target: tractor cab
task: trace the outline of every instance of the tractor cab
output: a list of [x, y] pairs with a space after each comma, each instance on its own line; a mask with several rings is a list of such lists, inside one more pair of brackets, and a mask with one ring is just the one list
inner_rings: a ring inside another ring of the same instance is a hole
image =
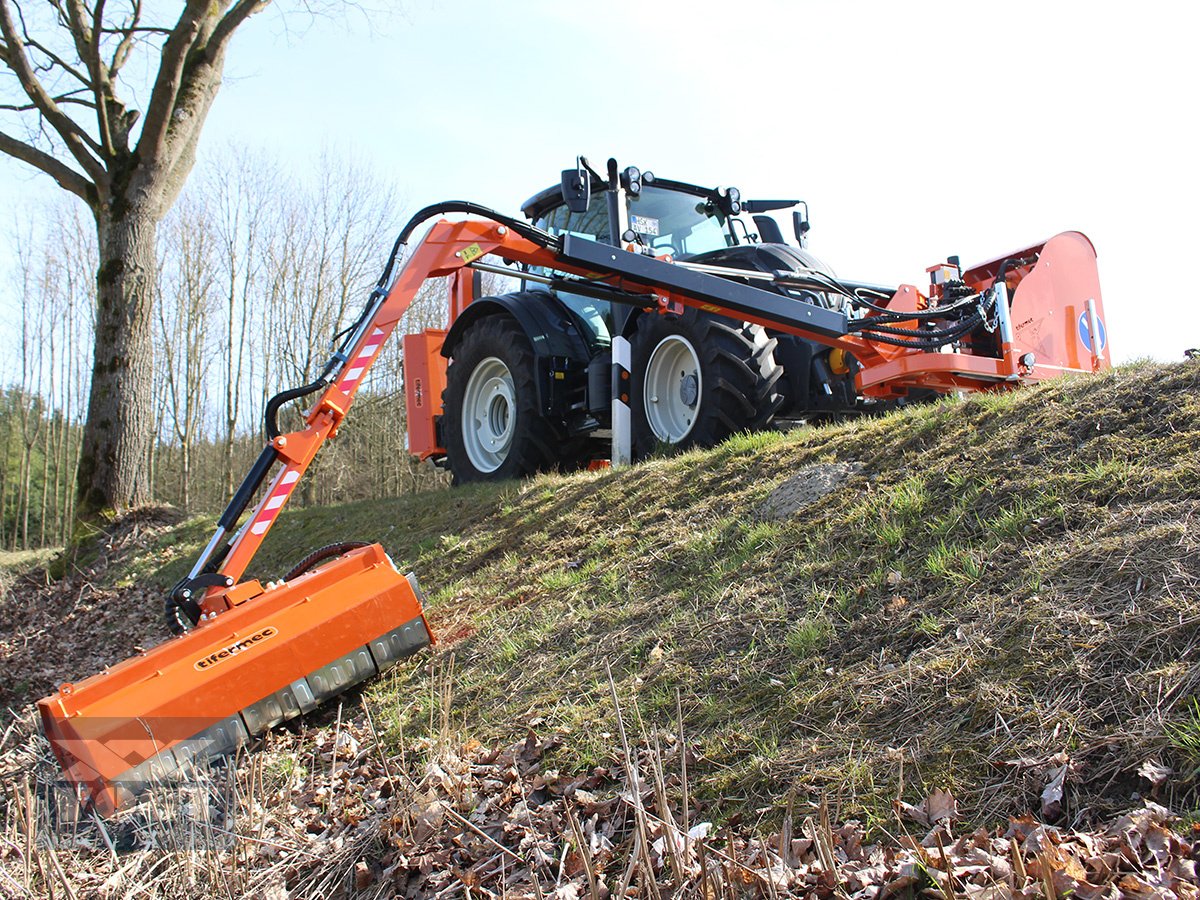
[[[682, 183], [665, 181], [644, 184], [638, 193], [624, 195], [628, 206], [628, 221], [624, 238], [652, 255], [684, 258], [757, 240], [739, 219], [737, 231], [733, 226], [734, 218], [715, 202], [716, 191]], [[537, 226], [557, 235], [568, 232], [605, 243], [613, 243], [613, 231], [607, 203], [593, 202], [585, 212], [572, 212], [556, 187], [526, 202], [524, 209]]]
[[[621, 191], [611, 191], [609, 183], [588, 179], [588, 202], [571, 202], [564, 187], [553, 186], [533, 196], [521, 207], [525, 215], [538, 227], [555, 236], [568, 234], [588, 240], [638, 250], [647, 255], [681, 260], [721, 258], [729, 248], [769, 241], [783, 243], [778, 224], [763, 214], [748, 221], [741, 214], [756, 208], [783, 209], [798, 205], [801, 201], [762, 201], [743, 204], [737, 188], [707, 188], [689, 183], [655, 178], [654, 174], [629, 167], [620, 174]], [[611, 302], [557, 291], [556, 296], [580, 321], [595, 349], [607, 349], [617, 328]], [[802, 241], [808, 226], [805, 218], [802, 231], [797, 218], [797, 241]], [[528, 270], [539, 275], [547, 274], [536, 268]], [[606, 194], [614, 197], [616, 202], [606, 202]], [[571, 170], [564, 172], [564, 184]]]

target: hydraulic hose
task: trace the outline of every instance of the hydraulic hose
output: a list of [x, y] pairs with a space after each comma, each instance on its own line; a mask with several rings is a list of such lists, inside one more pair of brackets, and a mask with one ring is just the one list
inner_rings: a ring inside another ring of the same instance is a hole
[[281, 434], [278, 422], [278, 411], [286, 403], [311, 395], [324, 386], [326, 382], [321, 378], [308, 384], [279, 392], [268, 400], [264, 414], [266, 435], [269, 441], [273, 440]]
[[546, 231], [482, 205], [467, 201], [445, 201], [425, 207], [417, 212], [402, 229], [396, 240], [378, 284], [378, 288], [384, 288], [389, 283], [396, 260], [417, 227], [425, 221], [436, 216], [452, 212], [472, 214], [487, 218], [509, 227], [516, 233], [544, 247], [548, 247], [556, 242], [556, 238]]
[[370, 546], [369, 542], [359, 541], [347, 541], [326, 545], [312, 552], [305, 557], [284, 575], [283, 580], [289, 581], [310, 570], [320, 563], [328, 559], [346, 554], [352, 550]]

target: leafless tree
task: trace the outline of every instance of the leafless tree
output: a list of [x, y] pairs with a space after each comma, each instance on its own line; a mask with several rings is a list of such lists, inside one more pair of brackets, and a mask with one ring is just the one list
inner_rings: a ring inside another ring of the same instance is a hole
[[[194, 163], [197, 140], [220, 84], [227, 48], [234, 31], [270, 0], [186, 0], [177, 18], [158, 13], [161, 5], [135, 0], [109, 6], [102, 0], [50, 0], [45, 4], [0, 0], [0, 59], [11, 78], [0, 87], [0, 150], [48, 174], [61, 187], [84, 201], [94, 216], [99, 254], [93, 371], [78, 481], [81, 509], [86, 515], [107, 507], [123, 508], [146, 500], [149, 492], [143, 472], [153, 431], [151, 332], [157, 226], [178, 195]], [[130, 106], [138, 73], [154, 71], [143, 111]]]
[[21, 350], [20, 365], [19, 396], [22, 400], [17, 415], [21, 452], [19, 463], [17, 525], [13, 533], [13, 548], [29, 546], [29, 525], [34, 448], [41, 437], [45, 424], [45, 409], [42, 398], [42, 378], [45, 367], [45, 356], [47, 321], [44, 299], [51, 288], [50, 271], [44, 260], [39, 260], [30, 235], [21, 236], [18, 248], [21, 284], [19, 333]]
[[190, 508], [193, 450], [199, 434], [206, 405], [205, 390], [211, 359], [209, 324], [213, 314], [215, 284], [217, 279], [216, 242], [210, 210], [202, 199], [193, 195], [171, 215], [164, 250], [170, 261], [160, 265], [162, 296], [157, 304], [157, 318], [162, 339], [163, 364], [161, 368], [165, 390], [165, 410], [173, 435], [180, 447], [179, 486], [179, 503], [186, 510]]
[[205, 185], [216, 199], [216, 235], [224, 298], [222, 385], [218, 385], [218, 394], [224, 395], [223, 428], [222, 495], [232, 496], [235, 480], [234, 449], [241, 416], [244, 386], [253, 383], [256, 373], [255, 356], [251, 351], [251, 330], [262, 282], [266, 249], [271, 237], [271, 197], [275, 171], [279, 166], [261, 154], [230, 148], [206, 174]]

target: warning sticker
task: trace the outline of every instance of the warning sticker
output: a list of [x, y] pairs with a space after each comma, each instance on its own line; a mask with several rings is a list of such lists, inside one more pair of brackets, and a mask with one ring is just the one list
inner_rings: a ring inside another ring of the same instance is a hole
[[483, 255], [485, 255], [479, 244], [475, 243], [467, 247], [461, 251], [461, 258], [468, 263], [473, 261]]
[[659, 219], [650, 217], [635, 215], [630, 215], [630, 227], [636, 233], [651, 236], [660, 236], [660, 228]]

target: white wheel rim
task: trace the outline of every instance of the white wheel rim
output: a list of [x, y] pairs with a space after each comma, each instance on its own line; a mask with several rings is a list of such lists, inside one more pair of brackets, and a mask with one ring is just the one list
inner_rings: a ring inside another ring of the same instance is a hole
[[692, 344], [681, 336], [674, 335], [664, 338], [654, 349], [647, 363], [644, 386], [644, 407], [650, 428], [657, 440], [672, 444], [680, 442], [688, 435], [694, 426], [699, 409], [703, 386], [699, 358]]
[[479, 472], [488, 473], [495, 471], [505, 462], [511, 448], [516, 418], [515, 388], [512, 375], [506, 364], [498, 358], [490, 357], [480, 362], [470, 376], [465, 391], [462, 412], [462, 436], [469, 460]]

